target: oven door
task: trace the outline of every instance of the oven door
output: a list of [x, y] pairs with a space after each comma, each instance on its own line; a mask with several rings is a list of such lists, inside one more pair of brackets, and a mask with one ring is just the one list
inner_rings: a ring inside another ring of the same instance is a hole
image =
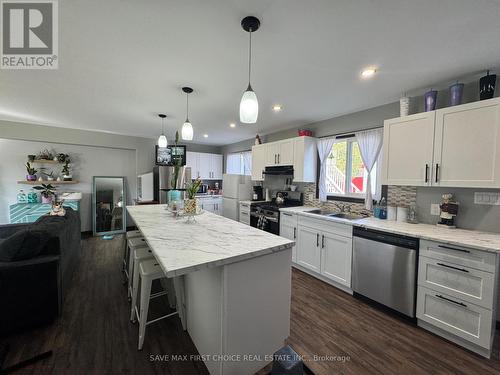
[[[267, 221], [264, 227], [265, 228], [258, 228], [273, 234], [279, 235], [279, 221], [277, 218], [271, 217], [266, 216]], [[260, 215], [260, 214], [256, 212], [252, 212], [251, 214], [250, 221], [250, 225], [253, 227], [257, 228]]]

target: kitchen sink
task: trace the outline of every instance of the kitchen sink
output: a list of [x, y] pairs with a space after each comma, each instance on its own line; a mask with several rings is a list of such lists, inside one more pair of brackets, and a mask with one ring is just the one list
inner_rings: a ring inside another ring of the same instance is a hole
[[315, 210], [305, 211], [308, 213], [310, 213], [325, 216], [329, 216], [335, 214], [335, 212], [334, 211], [330, 211], [326, 210], [317, 209]]
[[336, 214], [331, 214], [327, 216], [344, 219], [351, 220], [356, 220], [360, 219], [365, 218], [365, 216], [356, 214], [348, 213], [334, 213]]
[[326, 210], [317, 209], [315, 210], [307, 211], [305, 212], [310, 213], [318, 215], [331, 217], [344, 219], [349, 220], [356, 220], [360, 219], [365, 218], [365, 216], [351, 213], [343, 212], [337, 212]]

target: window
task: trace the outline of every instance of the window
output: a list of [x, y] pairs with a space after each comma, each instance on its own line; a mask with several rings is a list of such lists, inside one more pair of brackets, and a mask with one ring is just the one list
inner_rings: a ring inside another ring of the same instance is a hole
[[[338, 142], [334, 144], [327, 160], [326, 180], [327, 194], [333, 196], [364, 197], [368, 175], [362, 160], [358, 144], [354, 136]], [[372, 170], [371, 176], [372, 194], [374, 198], [379, 194], [380, 188], [377, 184], [377, 174], [379, 162], [376, 162]]]
[[252, 161], [252, 155], [251, 151], [245, 151], [247, 152], [231, 153], [227, 155], [226, 169], [226, 173], [231, 174], [251, 175]]

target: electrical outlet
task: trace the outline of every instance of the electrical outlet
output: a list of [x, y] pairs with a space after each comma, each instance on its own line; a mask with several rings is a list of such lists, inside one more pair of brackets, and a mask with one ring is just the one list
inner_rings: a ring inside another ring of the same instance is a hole
[[474, 204], [483, 205], [500, 205], [500, 195], [499, 193], [489, 192], [475, 192], [474, 195]]
[[431, 204], [431, 209], [430, 211], [431, 215], [439, 216], [441, 212], [439, 204]]
[[310, 201], [314, 200], [314, 193], [308, 193], [307, 195], [307, 199]]

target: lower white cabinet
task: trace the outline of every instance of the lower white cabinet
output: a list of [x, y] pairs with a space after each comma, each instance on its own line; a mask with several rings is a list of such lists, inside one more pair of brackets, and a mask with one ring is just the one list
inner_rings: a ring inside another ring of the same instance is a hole
[[352, 238], [345, 237], [326, 232], [322, 232], [321, 244], [322, 248], [321, 253], [321, 274], [345, 286], [350, 287], [351, 285], [352, 244]]
[[307, 227], [299, 226], [298, 230], [297, 253], [297, 262], [298, 264], [318, 273], [320, 272], [321, 251], [320, 244], [320, 232], [312, 228]]
[[[281, 236], [290, 240], [296, 241], [297, 237], [297, 227], [298, 221], [297, 223], [298, 218], [296, 213], [284, 212], [280, 212], [280, 236]], [[292, 249], [292, 262], [297, 262], [297, 244]]]
[[425, 240], [420, 240], [418, 279], [417, 304], [417, 314], [418, 324], [424, 328], [429, 330], [486, 357], [490, 357], [495, 329], [496, 319], [495, 315], [496, 307], [498, 261], [497, 254], [464, 247]]
[[[352, 225], [300, 216], [297, 221], [296, 240], [296, 260], [293, 260], [297, 265], [318, 275], [325, 281], [333, 281], [333, 285], [340, 285], [349, 289], [351, 285], [352, 251]], [[285, 232], [290, 233], [285, 227]], [[285, 235], [283, 236], [292, 239]]]
[[222, 203], [223, 202], [222, 197], [217, 197], [208, 196], [199, 198], [198, 199], [202, 209], [206, 211], [214, 213], [218, 215], [222, 215], [223, 210]]
[[239, 205], [239, 220], [240, 222], [245, 224], [250, 225], [250, 203], [240, 202]]

